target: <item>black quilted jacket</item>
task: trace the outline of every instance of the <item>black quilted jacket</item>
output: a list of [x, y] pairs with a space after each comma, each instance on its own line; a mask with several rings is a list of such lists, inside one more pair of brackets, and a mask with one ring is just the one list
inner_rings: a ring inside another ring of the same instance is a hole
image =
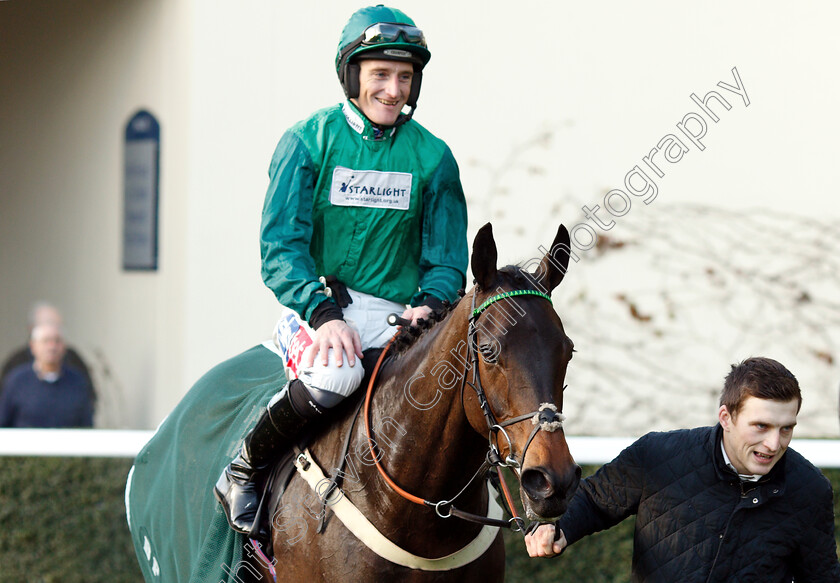
[[831, 483], [799, 453], [789, 449], [769, 474], [756, 483], [741, 483], [735, 474], [725, 466], [720, 449], [721, 430], [720, 426], [651, 434], [642, 437], [594, 475], [583, 481], [567, 513], [557, 522], [570, 544], [589, 534], [611, 527], [630, 515], [636, 514], [632, 571], [632, 581], [650, 583], [791, 583], [840, 583], [840, 566], [836, 554]]

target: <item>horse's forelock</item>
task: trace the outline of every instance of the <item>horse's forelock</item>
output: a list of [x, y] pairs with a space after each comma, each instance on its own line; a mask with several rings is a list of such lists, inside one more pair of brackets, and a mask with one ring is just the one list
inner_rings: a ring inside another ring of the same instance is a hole
[[[508, 265], [498, 270], [499, 276], [497, 280], [498, 287], [504, 290], [507, 287], [511, 289], [505, 291], [516, 290], [530, 290], [541, 291], [535, 284], [534, 274], [528, 272], [516, 265]], [[486, 290], [490, 293], [494, 293], [496, 290]]]

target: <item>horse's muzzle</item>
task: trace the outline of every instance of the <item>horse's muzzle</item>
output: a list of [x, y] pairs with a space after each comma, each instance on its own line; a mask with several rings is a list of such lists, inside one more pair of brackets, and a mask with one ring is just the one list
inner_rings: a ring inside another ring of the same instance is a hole
[[541, 466], [523, 469], [520, 479], [523, 505], [535, 516], [529, 518], [535, 519], [539, 518], [546, 519], [559, 517], [566, 511], [567, 507], [579, 484], [581, 475], [581, 469], [577, 464], [573, 464], [561, 475]]

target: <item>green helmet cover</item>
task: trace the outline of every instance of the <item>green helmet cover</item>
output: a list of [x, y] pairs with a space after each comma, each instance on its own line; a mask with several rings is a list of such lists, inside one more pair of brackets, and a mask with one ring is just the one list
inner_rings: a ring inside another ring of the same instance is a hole
[[397, 48], [411, 52], [419, 61], [420, 70], [426, 65], [432, 56], [428, 49], [417, 44], [407, 42], [401, 35], [396, 41], [368, 46], [361, 45], [342, 58], [342, 54], [345, 48], [358, 41], [368, 27], [378, 23], [395, 23], [416, 26], [413, 20], [400, 10], [380, 5], [361, 8], [352, 15], [342, 31], [338, 47], [335, 64], [337, 73], [339, 73], [343, 64], [368, 51], [379, 51], [390, 48]]

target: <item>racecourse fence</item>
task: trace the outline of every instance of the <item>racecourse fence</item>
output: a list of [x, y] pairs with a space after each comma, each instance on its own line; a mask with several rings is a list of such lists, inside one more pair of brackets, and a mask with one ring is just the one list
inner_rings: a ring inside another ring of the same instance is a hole
[[[0, 429], [0, 456], [102, 457], [133, 458], [155, 432], [146, 430], [71, 429]], [[577, 463], [585, 465], [601, 465], [611, 460], [635, 439], [631, 437], [611, 437], [567, 436], [569, 447]], [[794, 439], [790, 445], [819, 468], [840, 468], [840, 439]]]
[[[41, 582], [84, 583], [143, 582], [125, 519], [124, 494], [125, 480], [133, 459], [154, 432], [97, 429], [89, 430], [54, 430], [0, 429], [0, 508], [0, 583], [33, 580], [33, 572]], [[506, 583], [612, 583], [629, 580], [632, 550], [634, 521], [630, 518], [615, 527], [587, 538], [566, 551], [562, 561], [539, 561], [528, 558], [520, 533], [505, 531]], [[626, 438], [568, 437], [569, 444], [585, 475], [589, 475], [634, 439]], [[820, 467], [831, 481], [836, 492], [840, 492], [840, 451], [840, 440], [803, 440], [795, 440], [794, 446]], [[835, 498], [835, 529], [840, 547], [840, 498]], [[511, 480], [510, 484], [516, 498], [518, 484]]]

